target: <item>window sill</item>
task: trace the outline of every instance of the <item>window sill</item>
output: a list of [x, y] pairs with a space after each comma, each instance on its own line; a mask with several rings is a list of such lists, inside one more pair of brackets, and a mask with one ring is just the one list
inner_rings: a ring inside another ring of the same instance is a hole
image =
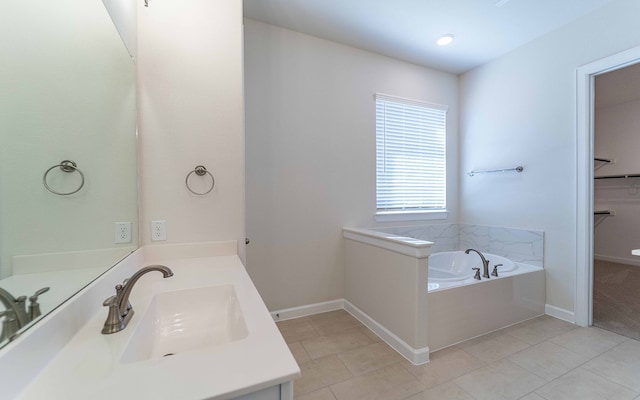
[[442, 220], [446, 219], [448, 215], [448, 211], [425, 211], [419, 212], [380, 212], [376, 213], [375, 218], [375, 222], [386, 222], [407, 221], [430, 220]]

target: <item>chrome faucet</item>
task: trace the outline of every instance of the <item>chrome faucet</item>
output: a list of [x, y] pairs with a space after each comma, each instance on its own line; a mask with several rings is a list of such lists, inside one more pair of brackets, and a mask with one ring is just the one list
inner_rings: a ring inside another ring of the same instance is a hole
[[20, 329], [41, 315], [40, 306], [37, 301], [39, 296], [49, 290], [48, 286], [35, 292], [35, 294], [29, 297], [30, 303], [28, 313], [26, 306], [27, 296], [20, 296], [16, 298], [5, 289], [0, 288], [0, 301], [6, 309], [0, 313], [0, 317], [5, 317], [0, 335], [0, 342], [10, 338]]
[[480, 257], [482, 261], [483, 265], [483, 275], [481, 275], [485, 278], [490, 278], [489, 271], [489, 262], [480, 251], [471, 248], [464, 251], [466, 252], [464, 253], [468, 254], [472, 251], [478, 254]]
[[126, 328], [134, 313], [134, 311], [129, 301], [129, 297], [133, 287], [141, 276], [152, 271], [157, 271], [163, 273], [163, 278], [173, 277], [173, 273], [171, 269], [162, 265], [153, 265], [142, 268], [121, 284], [116, 285], [116, 294], [108, 298], [103, 302], [103, 306], [109, 307], [109, 313], [102, 330], [102, 334], [110, 334], [118, 332]]

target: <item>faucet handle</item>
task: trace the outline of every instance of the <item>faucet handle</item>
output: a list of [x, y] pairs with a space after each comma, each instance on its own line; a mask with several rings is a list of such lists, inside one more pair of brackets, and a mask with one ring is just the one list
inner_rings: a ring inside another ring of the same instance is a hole
[[7, 340], [11, 340], [11, 337], [20, 329], [19, 324], [16, 318], [16, 313], [12, 310], [5, 310], [0, 313], [0, 318], [4, 317], [5, 319], [2, 324], [2, 331], [0, 334], [0, 342]]
[[117, 303], [117, 296], [113, 295], [103, 301], [103, 306], [107, 307], [111, 307], [113, 304]]
[[475, 271], [474, 279], [481, 280], [480, 272], [480, 268], [479, 267], [475, 267], [471, 269]]
[[109, 307], [109, 313], [102, 330], [102, 334], [108, 334], [117, 332], [124, 329], [125, 325], [122, 316], [120, 312], [119, 301], [119, 295], [113, 295], [108, 298], [103, 302], [103, 306]]
[[[123, 290], [124, 290], [124, 285], [126, 285], [129, 279], [128, 278], [123, 281], [123, 284], [118, 284], [115, 286], [116, 292], [116, 297], [121, 298]], [[126, 309], [121, 312], [123, 316], [128, 314], [128, 313], [132, 308], [131, 304], [127, 298], [127, 302]]]
[[503, 264], [496, 264], [493, 269], [492, 273], [490, 274], [493, 276], [498, 277], [498, 267], [503, 266]]
[[34, 298], [37, 300], [38, 297], [44, 293], [49, 291], [50, 289], [50, 287], [45, 287], [38, 290], [34, 293], [35, 294], [28, 299], [32, 300]]
[[40, 316], [41, 314], [40, 305], [37, 300], [39, 296], [46, 292], [50, 290], [50, 287], [45, 287], [38, 290], [33, 295], [29, 297], [30, 302], [29, 309], [29, 317], [31, 321]]
[[[16, 309], [20, 312], [22, 316], [26, 316], [26, 304], [27, 296], [23, 295], [16, 298], [15, 305], [16, 303]], [[20, 317], [16, 316], [18, 319], [20, 322]]]

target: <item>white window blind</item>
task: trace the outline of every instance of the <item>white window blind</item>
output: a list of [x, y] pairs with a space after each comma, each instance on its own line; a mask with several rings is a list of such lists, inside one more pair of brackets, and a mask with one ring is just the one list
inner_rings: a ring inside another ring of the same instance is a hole
[[376, 189], [378, 213], [437, 211], [446, 211], [446, 117], [447, 107], [384, 95], [376, 93]]

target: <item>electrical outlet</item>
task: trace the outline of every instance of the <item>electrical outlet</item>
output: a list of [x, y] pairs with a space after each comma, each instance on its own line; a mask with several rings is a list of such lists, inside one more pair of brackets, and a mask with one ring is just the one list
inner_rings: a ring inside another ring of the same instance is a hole
[[166, 239], [166, 221], [164, 220], [159, 220], [155, 221], [151, 221], [151, 240], [154, 241], [165, 241]]
[[131, 243], [132, 239], [131, 222], [115, 222], [115, 244], [124, 243]]

